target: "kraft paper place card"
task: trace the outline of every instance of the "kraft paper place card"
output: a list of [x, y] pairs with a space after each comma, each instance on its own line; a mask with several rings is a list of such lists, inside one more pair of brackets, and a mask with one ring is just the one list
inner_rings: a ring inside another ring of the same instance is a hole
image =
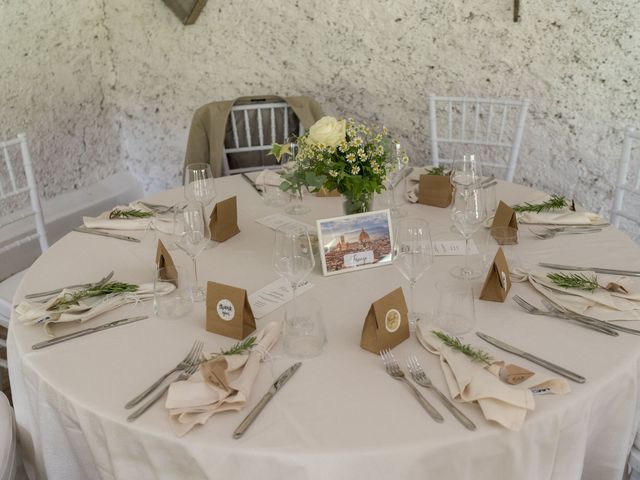
[[419, 180], [418, 203], [442, 208], [447, 207], [451, 204], [453, 196], [453, 188], [448, 175], [421, 175]]
[[219, 242], [223, 242], [232, 237], [240, 232], [237, 222], [237, 200], [236, 195], [216, 204], [212, 212], [210, 220], [210, 227], [212, 240]]
[[504, 302], [510, 289], [511, 285], [508, 266], [505, 256], [501, 248], [499, 248], [494, 259], [493, 263], [490, 267], [480, 295], [480, 299], [499, 302]]
[[500, 201], [495, 213], [494, 219], [491, 227], [510, 227], [516, 229], [518, 228], [516, 214], [512, 208], [502, 201]]
[[207, 282], [206, 309], [206, 331], [241, 340], [246, 337], [256, 329], [255, 319], [248, 301], [246, 290], [215, 282]]
[[156, 259], [157, 268], [163, 268], [166, 270], [160, 275], [161, 279], [165, 280], [169, 279], [178, 286], [177, 281], [173, 280], [178, 277], [176, 268], [171, 256], [161, 240], [158, 240]]
[[400, 287], [376, 301], [371, 306], [366, 317], [363, 328], [360, 347], [366, 350], [377, 354], [383, 349], [390, 349], [398, 345], [409, 337], [408, 311], [403, 292], [401, 288]]

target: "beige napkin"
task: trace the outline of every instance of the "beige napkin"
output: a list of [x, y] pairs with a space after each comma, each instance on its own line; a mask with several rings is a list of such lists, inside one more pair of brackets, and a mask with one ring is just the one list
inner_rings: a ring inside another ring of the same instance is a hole
[[[18, 320], [25, 323], [45, 326], [47, 331], [51, 336], [50, 324], [77, 321], [84, 322], [123, 305], [151, 299], [154, 293], [154, 284], [141, 284], [136, 292], [127, 292], [102, 296], [91, 297], [80, 299], [77, 305], [72, 305], [67, 309], [60, 311], [48, 310], [57, 300], [77, 290], [65, 290], [55, 297], [44, 303], [23, 301], [15, 308]], [[157, 290], [162, 289], [163, 294], [169, 293], [176, 288], [171, 282], [164, 282], [157, 286]]]
[[451, 396], [454, 400], [466, 402], [477, 402], [484, 416], [487, 420], [496, 422], [510, 430], [519, 431], [523, 424], [528, 410], [533, 410], [535, 406], [534, 398], [530, 388], [549, 388], [549, 393], [562, 394], [570, 392], [569, 384], [565, 379], [549, 377], [537, 373], [523, 382], [515, 386], [504, 383], [497, 377], [498, 369], [490, 367], [483, 363], [472, 361], [464, 354], [444, 345], [442, 341], [431, 332], [431, 326], [424, 324], [418, 324], [417, 337], [420, 343], [430, 352], [440, 356], [440, 362]]
[[249, 355], [240, 355], [222, 356], [213, 354], [208, 362], [202, 364], [200, 368], [201, 375], [195, 375], [186, 381], [172, 383], [170, 387], [165, 406], [169, 410], [171, 426], [179, 437], [190, 431], [196, 425], [206, 423], [211, 416], [219, 412], [231, 410], [239, 411], [243, 408], [251, 394], [251, 390], [260, 369], [260, 363], [266, 354], [278, 340], [281, 326], [278, 322], [270, 322], [256, 336], [256, 344]]
[[569, 225], [598, 225], [604, 223], [603, 219], [597, 214], [586, 211], [579, 211], [575, 212], [566, 210], [555, 212], [543, 212], [539, 213], [529, 212], [518, 213], [518, 219], [521, 223], [530, 224], [546, 224]]
[[629, 293], [610, 292], [600, 288], [592, 292], [572, 288], [568, 289], [557, 286], [546, 275], [552, 271], [546, 270], [536, 270], [528, 272], [527, 278], [533, 287], [548, 299], [572, 312], [585, 315], [605, 321], [640, 320], [640, 287], [635, 280], [625, 277], [610, 275], [596, 274], [591, 271], [573, 271], [564, 273], [583, 274], [589, 278], [597, 276], [599, 285], [605, 286], [610, 282], [615, 282], [625, 287]]
[[[110, 219], [109, 216], [113, 209], [99, 215], [98, 217], [83, 217], [83, 223], [85, 227], [96, 229], [121, 230], [146, 230], [153, 228], [164, 233], [172, 233], [173, 218], [158, 216], [143, 218], [124, 218]], [[128, 210], [133, 209], [150, 212], [152, 210], [141, 204], [137, 203], [133, 203], [128, 205], [114, 207], [114, 209]]]
[[265, 169], [259, 173], [255, 180], [255, 185], [258, 187], [263, 187], [264, 185], [275, 186], [279, 186], [283, 180], [281, 176], [277, 173], [272, 170], [267, 170]]

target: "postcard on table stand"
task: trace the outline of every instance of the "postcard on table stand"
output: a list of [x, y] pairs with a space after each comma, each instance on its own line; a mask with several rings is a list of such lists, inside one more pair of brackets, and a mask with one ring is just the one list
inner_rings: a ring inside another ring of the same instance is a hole
[[215, 282], [207, 282], [206, 309], [206, 330], [218, 334], [237, 339], [243, 339], [256, 329], [255, 319], [248, 301], [246, 290]]
[[392, 233], [389, 209], [319, 220], [317, 221], [318, 237], [323, 271], [323, 275], [330, 275], [379, 266], [391, 264], [392, 260]]
[[513, 228], [517, 230], [518, 227], [516, 214], [514, 210], [508, 205], [502, 201], [500, 201], [495, 214], [493, 222], [491, 227], [509, 227]]
[[480, 295], [480, 299], [499, 302], [504, 302], [510, 289], [511, 285], [508, 266], [506, 258], [501, 248], [498, 248], [496, 255], [487, 275]]
[[408, 311], [403, 292], [401, 288], [400, 287], [378, 300], [371, 305], [364, 323], [361, 339], [361, 348], [377, 354], [383, 349], [392, 348], [409, 338]]
[[[169, 279], [173, 283], [177, 283], [178, 273], [177, 275], [177, 270], [171, 256], [161, 240], [158, 240], [156, 259], [157, 269], [164, 269], [160, 275], [161, 279], [165, 280]], [[175, 285], [176, 287], [179, 285]]]
[[240, 232], [237, 222], [237, 200], [236, 195], [216, 204], [211, 214], [210, 223], [211, 236], [212, 240], [219, 242], [223, 242], [232, 237]]

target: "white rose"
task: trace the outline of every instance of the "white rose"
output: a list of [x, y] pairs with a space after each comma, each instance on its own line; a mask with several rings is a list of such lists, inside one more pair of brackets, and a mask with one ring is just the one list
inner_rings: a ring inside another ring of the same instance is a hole
[[308, 139], [316, 145], [321, 144], [328, 147], [335, 147], [345, 140], [346, 124], [345, 120], [338, 121], [334, 117], [327, 116], [323, 117], [310, 127]]

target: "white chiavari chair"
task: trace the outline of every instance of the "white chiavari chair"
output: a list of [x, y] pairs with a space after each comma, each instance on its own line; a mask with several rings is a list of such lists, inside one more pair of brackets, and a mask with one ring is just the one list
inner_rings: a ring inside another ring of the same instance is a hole
[[618, 228], [625, 230], [630, 230], [630, 223], [635, 225], [636, 229], [635, 236], [638, 237], [637, 228], [640, 227], [640, 133], [632, 128], [628, 127], [625, 131], [622, 153], [619, 163], [612, 208], [610, 218], [611, 223]]
[[[503, 179], [509, 181], [513, 179], [518, 160], [529, 100], [515, 100], [463, 97], [438, 96], [431, 94], [429, 98], [429, 111], [431, 138], [432, 164], [436, 166], [442, 163], [451, 163], [456, 154], [463, 155], [458, 150], [467, 146], [473, 146], [477, 149], [463, 153], [475, 153], [480, 160], [483, 167], [488, 167], [492, 169], [504, 170]], [[447, 149], [448, 155], [442, 156], [443, 146]]]
[[[14, 139], [0, 142], [0, 231], [5, 231], [18, 222], [32, 217], [35, 224], [35, 231], [27, 233], [0, 245], [0, 258], [10, 255], [12, 251], [28, 243], [37, 241], [42, 252], [48, 248], [48, 244], [43, 216], [35, 179], [32, 169], [29, 151], [25, 134], [20, 134]], [[8, 329], [13, 296], [25, 271], [15, 273], [0, 282], [0, 325]], [[0, 368], [8, 368], [5, 359], [0, 359]], [[0, 339], [0, 348], [6, 346], [4, 341]]]
[[294, 114], [296, 125], [291, 125], [291, 118], [292, 108], [285, 102], [273, 102], [271, 103], [255, 103], [244, 105], [237, 105], [232, 107], [228, 121], [231, 126], [232, 138], [231, 145], [225, 144], [225, 157], [223, 169], [224, 174], [228, 175], [260, 170], [280, 168], [273, 158], [259, 165], [244, 167], [234, 167], [229, 165], [228, 155], [233, 154], [240, 154], [256, 152], [267, 153], [271, 148], [272, 143], [285, 143], [293, 132], [301, 136], [304, 132], [304, 127]]

